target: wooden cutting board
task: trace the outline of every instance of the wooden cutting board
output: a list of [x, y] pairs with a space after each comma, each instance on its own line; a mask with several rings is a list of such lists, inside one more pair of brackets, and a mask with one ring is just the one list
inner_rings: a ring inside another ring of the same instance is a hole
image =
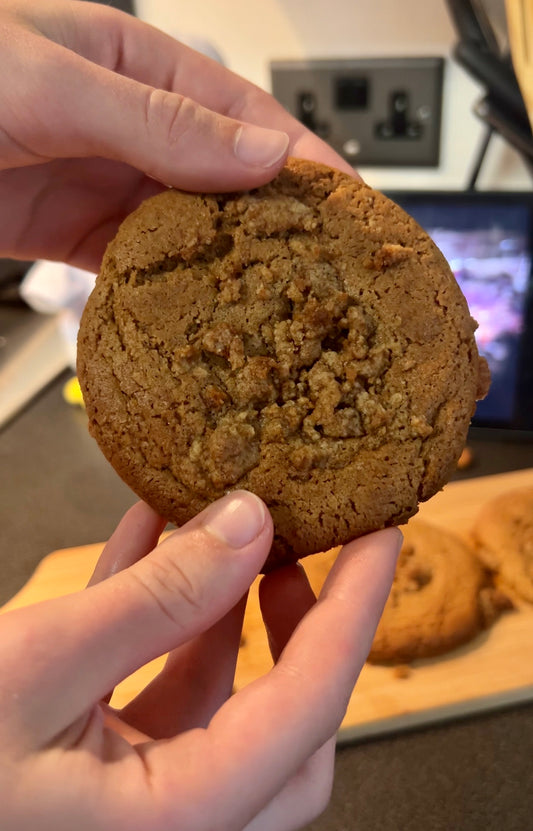
[[[365, 665], [352, 698], [338, 740], [351, 740], [491, 709], [533, 699], [533, 605], [524, 604], [518, 610], [507, 613], [490, 629], [465, 646], [439, 658], [414, 662], [406, 678], [400, 678], [392, 668]], [[509, 489], [533, 484], [533, 469], [452, 483], [420, 509], [419, 517], [462, 535], [466, 535], [478, 511], [486, 501]], [[102, 546], [98, 544], [54, 552], [44, 559], [26, 586], [4, 607], [3, 611], [81, 589], [89, 578]], [[271, 661], [258, 607], [257, 588], [253, 585], [245, 619], [244, 644], [240, 651], [235, 686], [240, 688], [270, 669]], [[150, 663], [128, 678], [116, 689], [112, 703], [120, 707], [141, 690], [163, 665], [162, 658]], [[331, 554], [308, 558], [304, 563], [312, 583], [321, 582], [325, 561]]]

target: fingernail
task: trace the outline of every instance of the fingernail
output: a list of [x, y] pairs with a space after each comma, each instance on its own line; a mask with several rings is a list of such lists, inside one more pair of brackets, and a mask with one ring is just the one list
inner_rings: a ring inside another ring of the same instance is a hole
[[259, 534], [265, 525], [266, 512], [263, 502], [255, 495], [246, 491], [235, 491], [212, 505], [206, 511], [203, 524], [205, 529], [224, 543], [235, 549], [241, 548], [252, 542]]
[[286, 133], [275, 130], [267, 129], [251, 125], [244, 125], [239, 127], [235, 135], [234, 150], [236, 157], [242, 162], [248, 165], [267, 168], [275, 164], [286, 153], [289, 143], [289, 138]]

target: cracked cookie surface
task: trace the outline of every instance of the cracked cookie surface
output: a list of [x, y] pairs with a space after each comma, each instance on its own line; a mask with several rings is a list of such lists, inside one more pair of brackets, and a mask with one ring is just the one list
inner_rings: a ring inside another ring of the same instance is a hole
[[488, 371], [478, 355], [473, 335], [475, 327], [462, 294], [444, 258], [420, 227], [390, 200], [347, 175], [315, 163], [292, 159], [273, 183], [243, 194], [199, 195], [170, 190], [148, 200], [126, 219], [108, 250], [82, 319], [78, 344], [78, 371], [93, 435], [123, 480], [166, 518], [180, 525], [231, 488], [249, 488], [265, 500], [275, 520], [275, 539], [267, 567], [329, 548], [374, 529], [403, 522], [450, 477], [463, 446], [476, 399], [486, 393]]

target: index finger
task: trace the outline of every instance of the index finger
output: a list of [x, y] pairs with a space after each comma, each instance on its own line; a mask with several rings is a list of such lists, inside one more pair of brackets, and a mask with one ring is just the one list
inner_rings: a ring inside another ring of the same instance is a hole
[[187, 736], [190, 751], [184, 757], [209, 760], [209, 775], [199, 783], [192, 764], [182, 768], [183, 737], [138, 748], [149, 764], [160, 786], [170, 799], [175, 791], [176, 777], [193, 801], [200, 800], [205, 807], [207, 828], [210, 816], [231, 817], [236, 827], [243, 827], [283, 786], [308, 758], [332, 736], [340, 725], [355, 683], [365, 661], [392, 582], [401, 536], [396, 529], [388, 529], [350, 543], [341, 551], [317, 602], [301, 622], [271, 672], [237, 693], [217, 713], [205, 732]]

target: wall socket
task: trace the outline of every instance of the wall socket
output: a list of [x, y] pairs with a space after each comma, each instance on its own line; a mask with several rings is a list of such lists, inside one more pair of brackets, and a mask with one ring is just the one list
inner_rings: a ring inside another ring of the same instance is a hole
[[308, 127], [328, 142], [337, 152], [354, 165], [385, 166], [438, 166], [439, 160], [444, 59], [436, 57], [345, 60], [274, 61], [270, 65], [273, 96], [288, 110]]

